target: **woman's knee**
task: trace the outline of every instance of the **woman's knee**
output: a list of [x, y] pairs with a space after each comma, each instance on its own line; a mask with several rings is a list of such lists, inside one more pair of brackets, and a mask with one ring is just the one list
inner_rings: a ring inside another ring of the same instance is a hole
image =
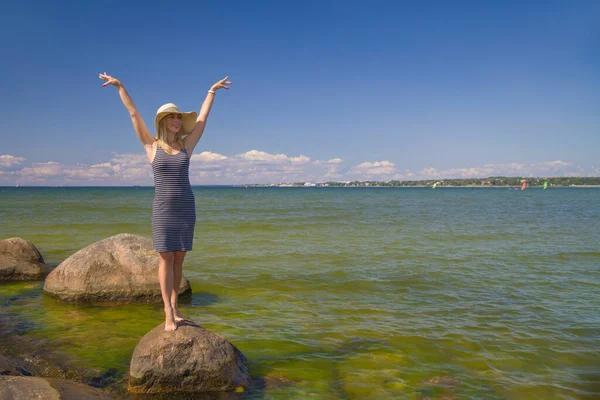
[[182, 265], [185, 257], [186, 256], [186, 252], [184, 251], [177, 251], [175, 252], [174, 253], [174, 264], [178, 265]]
[[173, 264], [174, 260], [175, 260], [175, 256], [174, 252], [160, 252], [159, 255], [160, 261], [164, 262], [168, 264]]

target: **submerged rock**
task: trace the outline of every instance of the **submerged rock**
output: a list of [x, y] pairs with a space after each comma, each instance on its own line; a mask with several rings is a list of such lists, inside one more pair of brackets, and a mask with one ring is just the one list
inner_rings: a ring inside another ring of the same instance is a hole
[[[111, 384], [118, 388], [124, 377], [113, 369], [93, 368], [84, 367], [73, 355], [62, 352], [56, 341], [49, 338], [39, 338], [32, 336], [19, 334], [15, 329], [21, 322], [18, 314], [0, 312], [0, 375], [23, 376], [33, 376], [66, 380], [80, 382], [93, 387], [106, 387]], [[126, 390], [126, 380], [125, 387], [122, 391]]]
[[284, 376], [277, 376], [269, 374], [259, 379], [260, 382], [264, 388], [264, 389], [269, 390], [277, 389], [285, 387], [290, 386], [303, 382], [301, 379], [291, 379]]
[[251, 378], [247, 368], [246, 357], [232, 344], [224, 338], [199, 326], [188, 323], [181, 325], [174, 332], [165, 332], [163, 323], [152, 330], [141, 339], [135, 349], [131, 360], [129, 382], [129, 391], [133, 393], [167, 393], [222, 392], [246, 389], [251, 385]]
[[0, 400], [27, 399], [48, 399], [81, 400], [107, 400], [112, 398], [98, 389], [79, 383], [72, 382], [60, 379], [35, 377], [9, 376], [0, 376]]
[[[457, 378], [447, 375], [442, 376], [435, 376], [426, 381], [417, 391], [422, 395], [428, 395], [422, 398], [422, 400], [456, 400], [459, 398], [456, 394], [456, 390], [461, 385]], [[430, 397], [429, 395], [435, 395], [435, 397]]]
[[42, 280], [51, 271], [52, 267], [45, 264], [42, 256], [35, 246], [30, 242], [21, 238], [16, 237], [0, 240], [0, 280]]
[[31, 376], [32, 374], [28, 371], [27, 367], [23, 361], [18, 359], [13, 358], [0, 354], [0, 375], [25, 376]]
[[[120, 303], [160, 301], [161, 297], [158, 275], [159, 254], [153, 249], [153, 244], [151, 238], [128, 234], [119, 234], [95, 243], [80, 250], [68, 258], [50, 273], [46, 279], [44, 287], [44, 293], [61, 300], [75, 302], [115, 302]], [[183, 276], [179, 295], [192, 293], [189, 281]]]

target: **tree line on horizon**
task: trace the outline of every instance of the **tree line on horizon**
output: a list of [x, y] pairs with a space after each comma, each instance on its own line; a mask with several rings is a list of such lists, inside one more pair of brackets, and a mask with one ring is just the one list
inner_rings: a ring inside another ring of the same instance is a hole
[[436, 182], [438, 187], [449, 186], [521, 186], [524, 181], [530, 187], [543, 186], [544, 182], [548, 182], [548, 186], [561, 186], [600, 185], [600, 177], [553, 177], [549, 178], [529, 177], [504, 177], [475, 178], [455, 179], [443, 179], [415, 180], [407, 181], [393, 180], [385, 182], [372, 181], [334, 182], [326, 182], [331, 186], [346, 186], [350, 185], [373, 186], [433, 186]]
[[[500, 187], [521, 186], [524, 181], [530, 187], [541, 187], [546, 181], [549, 187], [586, 186], [600, 186], [600, 177], [551, 177], [547, 178], [531, 177], [500, 177], [476, 178], [450, 179], [438, 179], [418, 180], [402, 181], [398, 180], [382, 181], [334, 181], [317, 184], [317, 186], [342, 187], [349, 186], [359, 186], [390, 187], [433, 186], [436, 182], [438, 187], [450, 186], [455, 187], [459, 186]], [[305, 186], [306, 182], [294, 182], [292, 186]]]

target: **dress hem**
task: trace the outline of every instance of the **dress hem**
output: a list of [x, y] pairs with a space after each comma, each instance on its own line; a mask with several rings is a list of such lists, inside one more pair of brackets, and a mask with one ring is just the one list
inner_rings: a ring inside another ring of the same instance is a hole
[[170, 249], [165, 250], [153, 249], [157, 252], [165, 252], [182, 251], [190, 251], [193, 249], [189, 248], [191, 249], [178, 249], [168, 250]]

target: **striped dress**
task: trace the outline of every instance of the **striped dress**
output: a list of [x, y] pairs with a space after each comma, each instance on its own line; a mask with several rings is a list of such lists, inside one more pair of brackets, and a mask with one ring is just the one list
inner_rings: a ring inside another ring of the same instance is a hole
[[180, 251], [187, 251], [192, 250], [192, 244], [196, 219], [194, 195], [192, 191], [189, 179], [189, 158], [184, 147], [176, 154], [169, 154], [158, 144], [156, 154], [151, 163], [154, 177], [155, 193], [152, 209], [152, 226], [154, 245], [155, 250], [159, 252]]

